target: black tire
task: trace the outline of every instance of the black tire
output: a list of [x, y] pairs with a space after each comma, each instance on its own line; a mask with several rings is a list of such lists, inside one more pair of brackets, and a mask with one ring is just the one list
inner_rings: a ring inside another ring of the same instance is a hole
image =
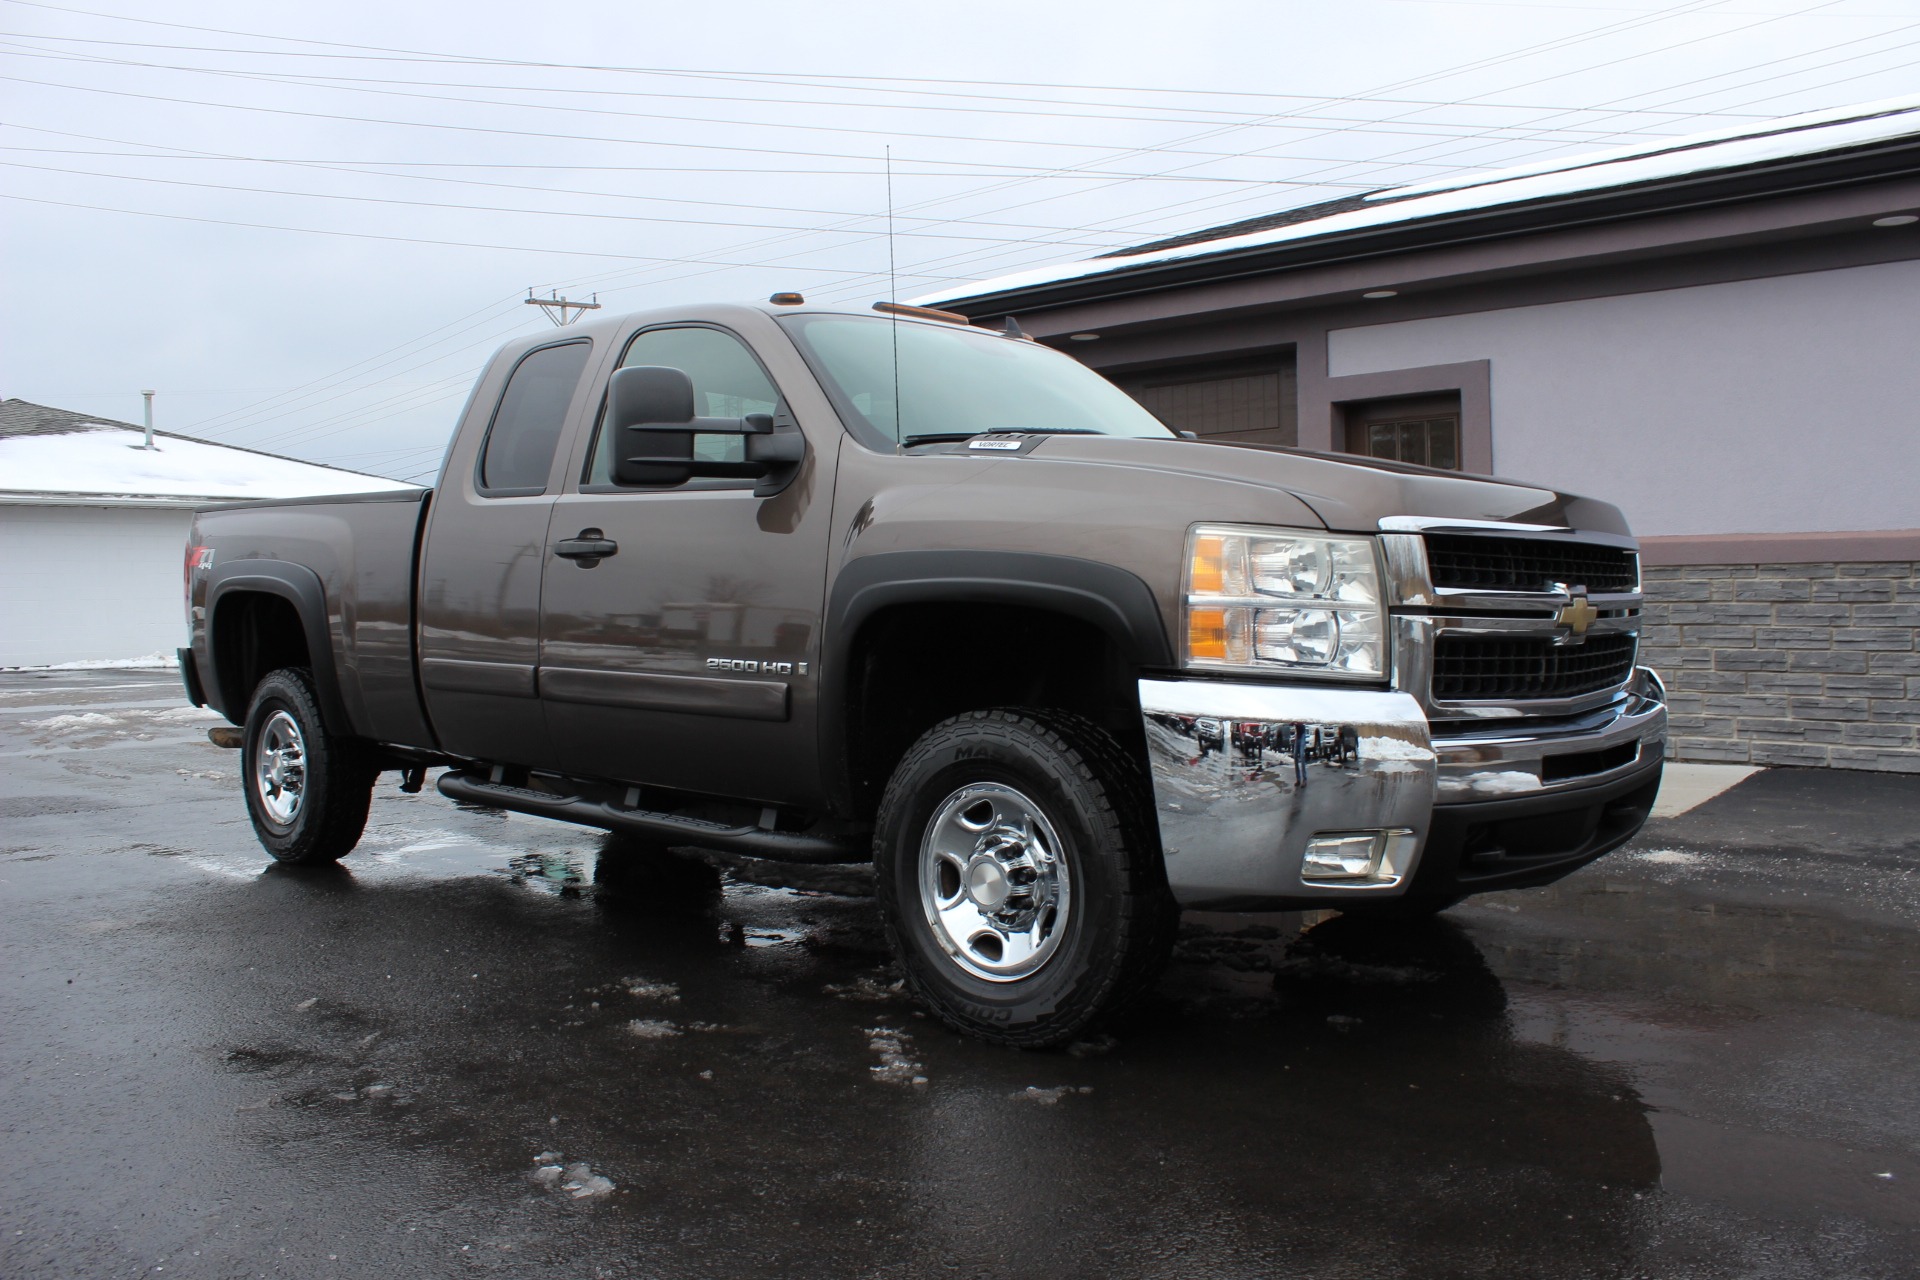
[[[876, 890], [891, 946], [916, 994], [949, 1026], [980, 1039], [1025, 1048], [1049, 1048], [1067, 1043], [1125, 1008], [1154, 985], [1170, 953], [1180, 914], [1165, 883], [1148, 784], [1137, 764], [1099, 727], [1079, 717], [1051, 711], [997, 709], [972, 712], [941, 722], [921, 737], [900, 761], [887, 786], [875, 824]], [[959, 902], [974, 891], [933, 877], [930, 904], [922, 898], [922, 852], [943, 814], [965, 814], [954, 806], [968, 787], [995, 788], [1032, 802], [1056, 839], [1055, 858], [1066, 867], [1066, 909], [1047, 936], [1047, 950], [1030, 973], [986, 978], [968, 967], [1002, 957], [967, 953], [950, 938], [944, 945], [932, 919], [942, 892]]]
[[[242, 782], [250, 818], [260, 843], [282, 864], [317, 865], [334, 862], [352, 850], [364, 831], [377, 770], [364, 743], [331, 734], [322, 723], [310, 671], [290, 666], [268, 674], [256, 687], [246, 720], [243, 739]], [[265, 775], [272, 772], [272, 752], [287, 741], [289, 723], [298, 749], [297, 765], [281, 750], [283, 769], [277, 783]], [[263, 755], [269, 756], [267, 769], [261, 769]], [[297, 769], [297, 791], [290, 789]]]

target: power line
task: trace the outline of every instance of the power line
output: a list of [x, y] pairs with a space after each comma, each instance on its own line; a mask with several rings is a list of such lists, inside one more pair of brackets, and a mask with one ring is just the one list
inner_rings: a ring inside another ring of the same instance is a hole
[[[707, 124], [843, 133], [872, 137], [906, 136], [918, 139], [1120, 152], [1133, 156], [1152, 154], [1190, 155], [1212, 160], [1245, 160], [1245, 152], [1207, 152], [1168, 146], [1126, 145], [1053, 139], [996, 138], [945, 134], [901, 134], [897, 131], [775, 121], [738, 121], [676, 114], [635, 112], [539, 103], [515, 103], [332, 84], [305, 84], [307, 88], [522, 110]], [[611, 138], [437, 122], [366, 117], [176, 97], [2, 75], [15, 82], [79, 92], [102, 93], [218, 109], [280, 114], [400, 127], [440, 129], [524, 137], [686, 149], [801, 156], [843, 160], [863, 158], [852, 154], [662, 140], [658, 138]], [[164, 66], [120, 60], [28, 53], [19, 56], [95, 65], [134, 66], [285, 85], [287, 80], [248, 73]], [[1010, 163], [920, 159], [915, 163], [1030, 172], [1040, 167]], [[1268, 150], [1259, 154], [1265, 160], [1292, 160], [1310, 163], [1340, 163], [1337, 157], [1284, 155]], [[1230, 131], [1252, 128], [1301, 128], [1273, 119], [1222, 126]], [[1349, 132], [1373, 132], [1357, 124]], [[1141, 178], [1153, 175], [1100, 175]], [[1414, 136], [1433, 137], [1425, 131]]]
[[[1193, 108], [1185, 118], [1069, 112], [909, 103], [853, 103], [829, 99], [764, 98], [653, 91], [397, 79], [390, 77], [349, 77], [290, 72], [254, 72], [54, 52], [14, 44], [21, 57], [231, 77], [287, 86], [381, 93], [390, 91], [360, 88], [366, 85], [400, 85], [416, 88], [463, 88], [505, 93], [665, 99], [672, 101], [721, 101], [733, 105], [807, 106], [829, 108], [935, 111], [972, 115], [1013, 115], [1023, 119], [1080, 119], [1139, 124], [1208, 124], [1191, 116], [1206, 115], [1244, 120], [1245, 112]], [[498, 100], [409, 93], [396, 95], [477, 105], [566, 111], [673, 121], [677, 123], [701, 123], [914, 137], [924, 139], [1041, 145], [1097, 145], [1045, 139], [1001, 138], [865, 129], [790, 121], [630, 112]], [[1319, 117], [1353, 124], [1357, 131], [1442, 136], [1465, 129], [1478, 133], [1509, 126], [1456, 125], [1441, 121], [1409, 121], [1404, 129], [1373, 129], [1374, 117]], [[81, 38], [0, 32], [0, 36], [16, 40], [77, 40]], [[1300, 127], [1280, 118], [1245, 126], [1278, 129]], [[170, 48], [123, 41], [86, 41], [92, 43]], [[1568, 125], [1563, 132], [1580, 135], [1601, 132]], [[1634, 130], [1610, 130], [1606, 136], [1632, 135]]]
[[[1640, 27], [1708, 8], [1720, 0], [1691, 0], [1684, 4], [1571, 36], [1562, 37], [1498, 55], [1494, 55], [1375, 88], [1369, 93], [1387, 93], [1514, 61]], [[928, 268], [947, 268], [961, 264], [980, 261], [984, 255], [970, 254], [932, 260], [921, 265]], [[1195, 141], [1232, 132], [1232, 128], [1223, 128], [1210, 133], [1182, 138], [1181, 142]], [[1149, 216], [1203, 202], [1187, 201], [1149, 211]], [[1030, 203], [988, 210], [989, 215], [1007, 212], [1012, 208], [1028, 207]], [[1002, 184], [1000, 189], [1024, 184], [1022, 180], [1014, 179]], [[1111, 187], [1120, 183], [1110, 182], [1104, 186]], [[1333, 133], [1341, 130], [1331, 129], [1323, 132]]]
[[[574, 250], [548, 247], [492, 244], [420, 237], [411, 237], [249, 222], [47, 199], [0, 192], [0, 199], [51, 206], [253, 229], [288, 231], [309, 234], [435, 246], [536, 253], [602, 259], [618, 259], [665, 264], [694, 263], [721, 267], [754, 269], [765, 268], [771, 264], [744, 262], [731, 262], [689, 257], [670, 257], [603, 251]], [[837, 268], [782, 265], [782, 269], [833, 273]]]
[[[1317, 103], [1382, 102], [1398, 105], [1435, 106], [1456, 105], [1450, 101], [1401, 99], [1370, 95], [1327, 95], [1289, 94], [1261, 91], [1074, 84], [1020, 81], [786, 72], [754, 72], [718, 69], [633, 67], [614, 64], [567, 63], [441, 53], [186, 24], [49, 4], [39, 0], [0, 0], [6, 3], [127, 23], [356, 51], [352, 54], [324, 54], [295, 50], [213, 50], [232, 53], [311, 58], [342, 58], [361, 61], [418, 61], [431, 63], [633, 75], [798, 86], [829, 85], [842, 91], [972, 98], [992, 96], [927, 89], [927, 85], [959, 85], [1060, 90], [1071, 92], [1101, 92], [1302, 101]], [[1517, 110], [1558, 110], [1533, 104], [1498, 104]], [[1015, 102], [1053, 101], [1028, 97], [993, 98]], [[1641, 15], [1666, 11], [1636, 10]]]
[[[633, 223], [646, 222], [713, 227], [730, 227], [870, 237], [876, 233], [851, 229], [796, 227], [783, 224], [736, 222], [716, 223], [710, 219], [669, 218], [637, 214], [605, 213], [582, 210], [545, 210], [319, 192], [308, 192], [127, 174], [0, 160], [1, 167], [187, 188], [272, 195], [319, 200], [484, 213], [495, 213]], [[1017, 239], [1004, 236], [979, 236], [953, 232], [907, 231], [903, 235], [951, 240], [977, 240], [1005, 244]], [[1100, 248], [1109, 247], [1104, 242], [1055, 240], [1051, 243]], [[757, 266], [751, 263], [722, 263], [714, 265]], [[704, 261], [699, 259], [657, 259], [663, 261]], [[1018, 242], [1033, 242], [1032, 236]]]

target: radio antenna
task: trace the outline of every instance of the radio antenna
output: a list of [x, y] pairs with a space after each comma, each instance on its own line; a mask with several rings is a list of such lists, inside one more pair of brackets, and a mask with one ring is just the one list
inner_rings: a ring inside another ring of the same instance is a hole
[[[884, 149], [887, 210], [887, 240], [889, 267], [889, 301], [898, 304], [896, 269], [894, 222], [894, 206], [891, 161], [891, 148], [888, 144]], [[895, 421], [896, 453], [902, 451], [904, 435], [904, 417], [901, 403], [898, 340], [898, 312], [894, 311], [891, 316], [892, 371]]]

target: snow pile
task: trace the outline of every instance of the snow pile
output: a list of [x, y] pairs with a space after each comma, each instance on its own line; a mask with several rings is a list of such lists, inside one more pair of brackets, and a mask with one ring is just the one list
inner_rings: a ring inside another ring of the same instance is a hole
[[138, 497], [245, 499], [307, 497], [419, 488], [399, 481], [178, 437], [157, 435], [155, 450], [144, 449], [142, 432], [103, 425], [92, 431], [0, 437], [0, 489], [23, 492]]
[[535, 1168], [532, 1177], [536, 1183], [550, 1190], [566, 1192], [573, 1200], [606, 1195], [615, 1190], [615, 1184], [603, 1175], [594, 1173], [590, 1165], [583, 1161], [562, 1166], [563, 1154], [556, 1151], [545, 1151], [535, 1157]]
[[631, 996], [637, 999], [658, 1001], [664, 1003], [678, 1003], [680, 998], [677, 986], [671, 983], [653, 981], [640, 977], [627, 977], [620, 980], [619, 985]]
[[1064, 1085], [1048, 1088], [1031, 1086], [1008, 1095], [1011, 1099], [1032, 1101], [1040, 1105], [1056, 1105], [1065, 1097], [1075, 1093], [1089, 1094], [1093, 1091], [1091, 1086], [1076, 1087]]
[[922, 1064], [911, 1059], [912, 1041], [908, 1034], [897, 1029], [881, 1026], [867, 1029], [870, 1050], [879, 1055], [880, 1063], [870, 1068], [873, 1078], [880, 1083], [925, 1088], [929, 1079], [921, 1073]]
[[173, 669], [178, 665], [176, 657], [163, 651], [147, 655], [118, 659], [98, 659], [80, 660], [29, 668], [5, 668], [57, 671]]
[[625, 1024], [627, 1033], [637, 1039], [650, 1040], [676, 1037], [682, 1034], [681, 1029], [670, 1021], [660, 1020], [636, 1019]]
[[113, 717], [99, 713], [76, 713], [59, 715], [41, 720], [23, 722], [25, 727], [53, 732], [84, 732], [90, 730], [115, 726], [120, 722]]
[[904, 979], [888, 981], [886, 971], [882, 970], [878, 976], [867, 974], [858, 975], [851, 982], [836, 984], [830, 983], [823, 987], [823, 993], [839, 999], [858, 1002], [886, 1002], [906, 997]]

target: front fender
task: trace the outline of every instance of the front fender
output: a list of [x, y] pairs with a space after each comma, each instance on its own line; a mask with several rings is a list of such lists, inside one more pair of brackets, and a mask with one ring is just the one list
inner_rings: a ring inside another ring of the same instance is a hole
[[821, 754], [824, 782], [837, 810], [850, 811], [853, 799], [846, 734], [852, 645], [863, 624], [883, 609], [904, 604], [1004, 604], [1055, 612], [1092, 625], [1108, 636], [1138, 671], [1171, 669], [1174, 662], [1159, 607], [1151, 588], [1136, 575], [1114, 566], [1069, 556], [986, 550], [930, 550], [877, 553], [852, 560], [842, 568], [827, 597], [821, 665]]

